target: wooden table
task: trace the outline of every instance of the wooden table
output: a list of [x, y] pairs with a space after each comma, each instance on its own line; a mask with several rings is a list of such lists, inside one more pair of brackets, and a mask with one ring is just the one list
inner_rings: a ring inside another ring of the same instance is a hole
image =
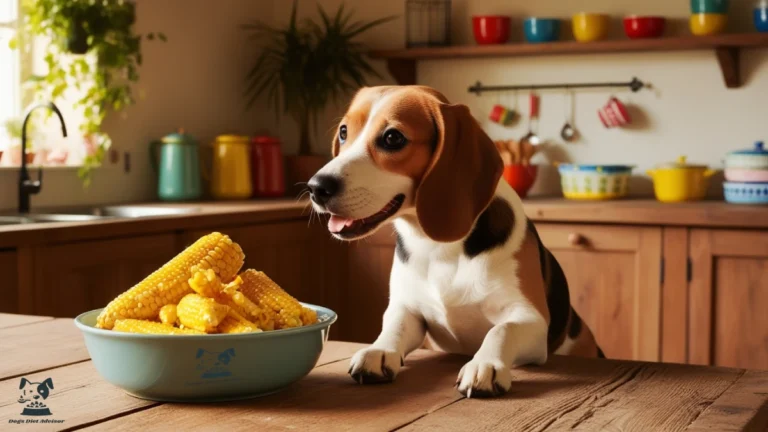
[[[554, 357], [543, 367], [528, 367], [514, 371], [513, 390], [504, 398], [488, 400], [462, 398], [453, 386], [458, 371], [468, 358], [423, 350], [410, 355], [396, 384], [360, 387], [347, 376], [348, 358], [363, 345], [343, 342], [329, 342], [314, 371], [298, 383], [276, 395], [240, 402], [202, 405], [157, 403], [134, 398], [102, 380], [91, 363], [81, 335], [70, 319], [0, 314], [0, 431], [57, 430], [164, 431], [221, 430], [313, 430], [496, 431], [584, 430], [693, 431], [768, 430], [768, 372], [708, 367]], [[16, 401], [22, 376], [35, 383], [51, 377], [55, 386], [46, 402], [52, 413], [49, 418], [61, 423], [12, 424], [31, 417], [20, 416], [22, 406]]]

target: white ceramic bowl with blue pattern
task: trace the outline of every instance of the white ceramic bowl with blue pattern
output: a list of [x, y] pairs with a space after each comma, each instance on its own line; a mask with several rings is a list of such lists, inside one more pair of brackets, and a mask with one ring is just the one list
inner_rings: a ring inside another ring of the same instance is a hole
[[330, 327], [337, 319], [336, 312], [323, 307], [301, 303], [317, 312], [318, 323], [303, 327], [253, 333], [193, 335], [159, 335], [127, 333], [96, 328], [96, 321], [101, 309], [86, 312], [75, 318], [75, 324], [83, 333], [87, 349], [98, 372], [105, 380], [136, 397], [158, 401], [181, 402], [211, 402], [252, 398], [277, 392], [302, 379], [314, 368], [327, 341]]
[[725, 200], [730, 203], [741, 204], [748, 204], [763, 205], [768, 204], [768, 183], [751, 183], [729, 182], [724, 182], [724, 192]]

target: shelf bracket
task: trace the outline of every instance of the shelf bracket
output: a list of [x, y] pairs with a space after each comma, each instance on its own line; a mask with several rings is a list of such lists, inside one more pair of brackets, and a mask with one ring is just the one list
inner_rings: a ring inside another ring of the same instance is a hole
[[715, 49], [716, 56], [727, 88], [738, 88], [742, 86], [740, 71], [740, 49], [735, 47], [719, 47]]
[[412, 59], [402, 59], [392, 58], [387, 60], [387, 69], [392, 76], [399, 85], [413, 85], [418, 81], [416, 80], [417, 70], [416, 60]]

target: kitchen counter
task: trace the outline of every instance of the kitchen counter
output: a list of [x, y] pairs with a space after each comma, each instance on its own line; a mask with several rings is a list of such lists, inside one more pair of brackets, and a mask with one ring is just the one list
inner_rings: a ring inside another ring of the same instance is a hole
[[[170, 203], [149, 203], [140, 205], [151, 207], [192, 208], [194, 212], [174, 215], [139, 218], [118, 218], [82, 222], [46, 223], [0, 226], [0, 248], [47, 243], [53, 243], [203, 228], [212, 226], [241, 225], [304, 219], [309, 213], [308, 200], [277, 199], [270, 200], [239, 202], [205, 202], [178, 204]], [[649, 199], [634, 199], [599, 202], [580, 202], [556, 198], [533, 198], [524, 200], [525, 209], [528, 216], [535, 221], [578, 223], [621, 224], [659, 226], [686, 226], [690, 227], [768, 229], [768, 207], [734, 205], [719, 201], [706, 201], [694, 203], [666, 204]]]

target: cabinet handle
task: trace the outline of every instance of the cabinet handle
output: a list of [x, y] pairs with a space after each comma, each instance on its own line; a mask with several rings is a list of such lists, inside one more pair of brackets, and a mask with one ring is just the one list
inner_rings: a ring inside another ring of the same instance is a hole
[[568, 240], [573, 246], [577, 246], [582, 245], [586, 243], [586, 241], [585, 237], [580, 234], [576, 233], [572, 233], [568, 235]]

